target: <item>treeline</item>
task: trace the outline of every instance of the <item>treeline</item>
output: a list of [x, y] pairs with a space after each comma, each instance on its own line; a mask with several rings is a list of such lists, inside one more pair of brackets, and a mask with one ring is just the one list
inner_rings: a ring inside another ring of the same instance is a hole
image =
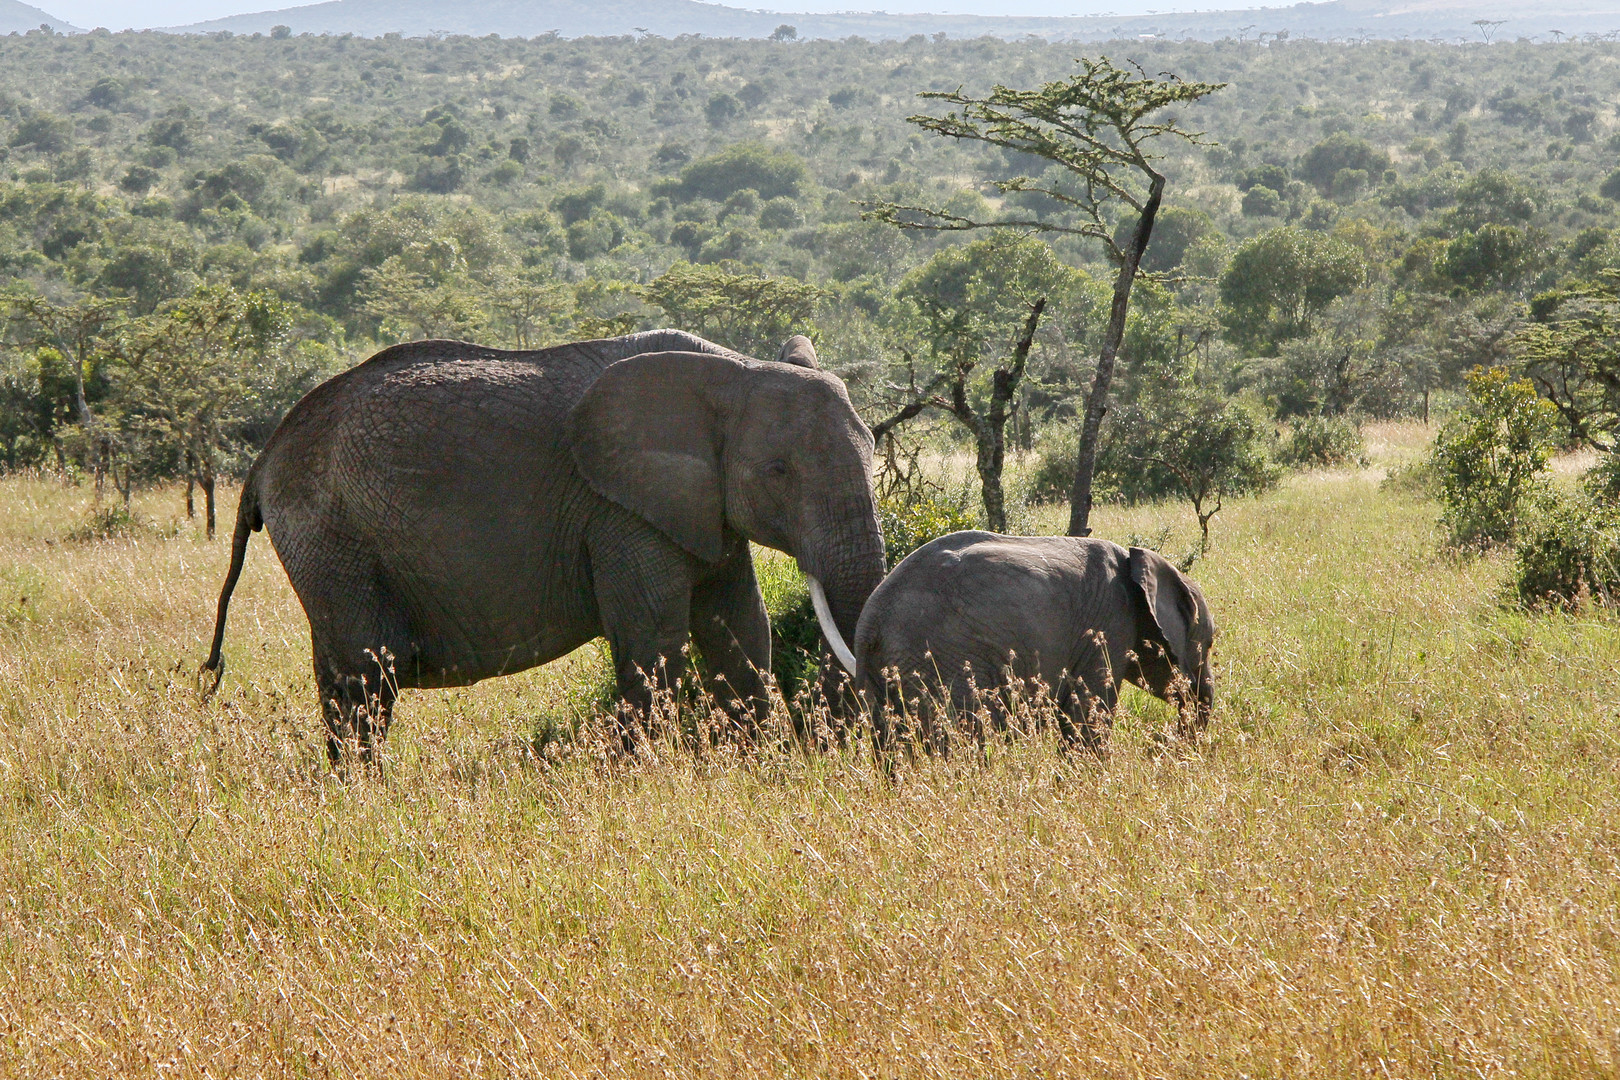
[[[990, 408], [995, 369], [1017, 349], [1034, 299], [1046, 301], [1007, 424], [1014, 448], [1054, 444], [1071, 425], [1091, 376], [1115, 270], [1086, 238], [973, 240], [905, 231], [860, 216], [862, 204], [930, 204], [976, 220], [1027, 213], [1027, 198], [985, 184], [1023, 171], [1039, 182], [1045, 163], [925, 135], [906, 122], [920, 90], [1035, 85], [1073, 72], [1072, 46], [992, 41], [833, 42], [175, 36], [101, 33], [0, 38], [0, 270], [8, 295], [0, 373], [0, 465], [90, 471], [126, 482], [237, 469], [296, 393], [386, 342], [447, 335], [517, 348], [672, 323], [757, 354], [806, 329], [875, 422], [911, 400], [945, 367], [959, 372], [969, 413]], [[1534, 325], [1563, 324], [1619, 261], [1620, 48], [1608, 43], [1470, 45], [1125, 42], [1095, 50], [1184, 78], [1229, 84], [1174, 118], [1210, 145], [1165, 145], [1167, 189], [1119, 363], [1100, 476], [1125, 497], [1181, 489], [1172, 447], [1140, 444], [1176, 419], [1265, 441], [1271, 421], [1425, 414], [1476, 365], [1523, 365], [1514, 347]], [[184, 405], [157, 406], [140, 373], [159, 341], [172, 343], [168, 364], [216, 390], [211, 417], [182, 439]], [[200, 312], [231, 313], [229, 357], [210, 355], [173, 326], [195, 324]], [[1571, 439], [1605, 439], [1604, 420], [1573, 404], [1563, 413]], [[1543, 393], [1570, 398], [1569, 376], [1540, 353]], [[950, 425], [963, 414], [943, 399], [915, 415]], [[1044, 484], [1059, 491], [1062, 454], [1053, 454]], [[84, 331], [66, 344], [51, 321]]]

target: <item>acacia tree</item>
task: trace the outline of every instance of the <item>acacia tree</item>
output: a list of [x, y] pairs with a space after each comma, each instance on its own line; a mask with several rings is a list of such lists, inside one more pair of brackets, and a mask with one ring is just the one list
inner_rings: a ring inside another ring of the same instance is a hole
[[[1162, 201], [1167, 178], [1153, 164], [1160, 156], [1151, 149], [1162, 135], [1201, 144], [1202, 133], [1184, 129], [1169, 108], [1188, 105], [1225, 85], [1183, 81], [1172, 75], [1148, 76], [1140, 67], [1120, 68], [1106, 58], [1076, 60], [1081, 69], [1065, 80], [1049, 82], [1032, 91], [995, 86], [986, 97], [974, 97], [960, 90], [919, 94], [954, 108], [943, 116], [913, 115], [907, 121], [941, 136], [979, 142], [1049, 163], [1039, 176], [1020, 175], [992, 181], [992, 185], [1027, 216], [1014, 212], [994, 220], [979, 220], [945, 210], [884, 202], [863, 204], [863, 215], [905, 229], [959, 231], [998, 228], [1081, 236], [1099, 241], [1117, 269], [1112, 304], [1081, 426], [1068, 535], [1088, 535], [1098, 440], [1119, 349], [1124, 336], [1132, 289]], [[1112, 220], [1117, 209], [1136, 217], [1133, 228], [1118, 231]]]
[[571, 291], [565, 283], [557, 281], [544, 269], [530, 268], [501, 281], [490, 296], [490, 305], [496, 315], [496, 320], [514, 349], [535, 349], [549, 343], [561, 320], [573, 307], [574, 299]]
[[[87, 394], [87, 377], [109, 356], [112, 340], [126, 319], [127, 300], [89, 297], [60, 305], [37, 293], [19, 291], [0, 297], [0, 309], [5, 315], [5, 335], [12, 346], [33, 352], [53, 349], [66, 363], [72, 377], [74, 396], [72, 407], [84, 440], [84, 450], [94, 471], [98, 499], [108, 471], [113, 468], [117, 445], [115, 428], [95, 413]], [[59, 464], [62, 459], [60, 436], [57, 441]]]
[[451, 273], [438, 278], [414, 268], [403, 258], [391, 257], [378, 266], [364, 270], [356, 291], [361, 311], [376, 322], [381, 338], [401, 341], [434, 338], [474, 339], [488, 321], [484, 290], [464, 272]]
[[1614, 453], [1620, 428], [1620, 270], [1605, 270], [1596, 280], [1537, 295], [1531, 303], [1531, 320], [1509, 337], [1512, 357], [1539, 392], [1557, 408], [1571, 440], [1586, 443], [1605, 453]]
[[[1045, 243], [1033, 237], [996, 237], [938, 253], [901, 283], [895, 298], [895, 318], [915, 347], [903, 349], [907, 359], [906, 385], [888, 384], [889, 395], [898, 406], [892, 415], [872, 426], [877, 441], [927, 408], [947, 413], [966, 427], [975, 439], [976, 461], [987, 525], [992, 531], [1005, 532], [1007, 524], [1002, 477], [1005, 453], [1005, 428], [1026, 370], [1040, 321], [1050, 301], [1065, 297], [1079, 287], [1080, 273], [1060, 263]], [[919, 380], [917, 352], [926, 368]]]
[[162, 306], [157, 312], [130, 325], [117, 346], [121, 372], [117, 389], [129, 433], [183, 459], [188, 485], [188, 514], [191, 509], [191, 485], [193, 481], [204, 491], [206, 534], [212, 540], [216, 526], [215, 486], [225, 455], [234, 447], [235, 426], [250, 415], [263, 390], [283, 380], [278, 369], [280, 348], [288, 336], [291, 321], [285, 305], [271, 293], [239, 293], [228, 287], [210, 287]]

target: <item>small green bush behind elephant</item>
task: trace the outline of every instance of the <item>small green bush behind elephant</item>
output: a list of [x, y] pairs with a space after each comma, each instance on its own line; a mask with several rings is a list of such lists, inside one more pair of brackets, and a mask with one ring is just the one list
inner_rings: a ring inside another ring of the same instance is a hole
[[315, 675], [334, 760], [351, 737], [365, 750], [385, 735], [400, 688], [458, 686], [536, 666], [605, 635], [613, 654], [625, 742], [634, 743], [637, 718], [650, 716], [656, 694], [679, 679], [688, 637], [699, 649], [737, 724], [751, 726], [768, 708], [762, 675], [771, 670], [770, 630], [748, 542], [790, 553], [810, 579], [822, 628], [842, 648], [885, 565], [871, 482], [872, 440], [839, 379], [819, 369], [808, 339], [790, 338], [777, 361], [757, 361], [679, 331], [654, 331], [530, 352], [506, 352], [454, 341], [423, 341], [388, 349], [309, 392], [284, 418], [245, 480], [208, 668], [220, 673], [227, 608], [252, 531], [265, 528], [310, 621]]
[[1553, 405], [1542, 397], [1531, 382], [1502, 369], [1479, 368], [1467, 373], [1468, 402], [1438, 435], [1428, 467], [1444, 509], [1442, 519], [1450, 544], [1461, 551], [1478, 551], [1499, 545], [1511, 545], [1515, 556], [1508, 596], [1529, 609], [1577, 609], [1592, 604], [1612, 606], [1620, 602], [1620, 456], [1608, 450], [1573, 492], [1555, 483], [1547, 468], [1563, 436]]
[[1157, 552], [1093, 538], [1011, 536], [964, 530], [938, 538], [908, 555], [873, 593], [861, 615], [855, 636], [856, 682], [872, 702], [881, 703], [873, 722], [881, 745], [894, 737], [890, 716], [897, 714], [927, 743], [938, 743], [945, 728], [937, 722], [941, 705], [964, 717], [985, 706], [998, 726], [1005, 723], [1013, 696], [1029, 697], [1035, 680], [1051, 694], [1064, 738], [1096, 748], [1116, 706], [1119, 684], [1130, 681], [1180, 708], [1191, 731], [1203, 729], [1213, 703], [1214, 681], [1210, 654], [1216, 628], [1201, 590]]

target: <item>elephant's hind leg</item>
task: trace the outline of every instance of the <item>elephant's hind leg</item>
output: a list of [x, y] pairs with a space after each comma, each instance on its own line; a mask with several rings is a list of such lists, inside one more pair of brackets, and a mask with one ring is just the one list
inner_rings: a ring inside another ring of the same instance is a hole
[[327, 732], [328, 757], [333, 766], [341, 760], [343, 748], [352, 743], [357, 749], [362, 760], [369, 761], [386, 738], [399, 688], [396, 654], [385, 646], [371, 651], [375, 657], [368, 670], [354, 671], [352, 663], [338, 663], [331, 651], [318, 645], [314, 652], [315, 675]]
[[333, 765], [340, 760], [343, 747], [352, 740], [366, 761], [386, 737], [402, 676], [414, 671], [414, 654], [407, 621], [375, 577], [370, 573], [356, 576], [346, 589], [334, 574], [325, 578], [313, 604], [305, 603], [311, 626], [314, 672], [328, 735], [328, 753]]

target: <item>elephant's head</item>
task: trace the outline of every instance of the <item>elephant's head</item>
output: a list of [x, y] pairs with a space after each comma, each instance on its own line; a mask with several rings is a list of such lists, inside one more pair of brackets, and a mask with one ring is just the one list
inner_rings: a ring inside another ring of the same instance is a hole
[[846, 657], [863, 604], [884, 574], [883, 545], [871, 486], [872, 438], [837, 377], [817, 368], [808, 340], [795, 339], [790, 362], [764, 362], [685, 352], [652, 353], [624, 359], [608, 367], [570, 413], [568, 431], [574, 461], [587, 482], [601, 494], [638, 514], [699, 560], [720, 559], [727, 527], [753, 541], [793, 555], [809, 578], [829, 643]]
[[1174, 700], [1178, 674], [1185, 678], [1194, 713], [1194, 725], [1198, 731], [1206, 725], [1213, 705], [1214, 683], [1211, 654], [1216, 628], [1201, 590], [1158, 552], [1136, 546], [1129, 550], [1130, 576], [1139, 593], [1141, 637], [1148, 647], [1138, 650], [1143, 677], [1150, 689]]

